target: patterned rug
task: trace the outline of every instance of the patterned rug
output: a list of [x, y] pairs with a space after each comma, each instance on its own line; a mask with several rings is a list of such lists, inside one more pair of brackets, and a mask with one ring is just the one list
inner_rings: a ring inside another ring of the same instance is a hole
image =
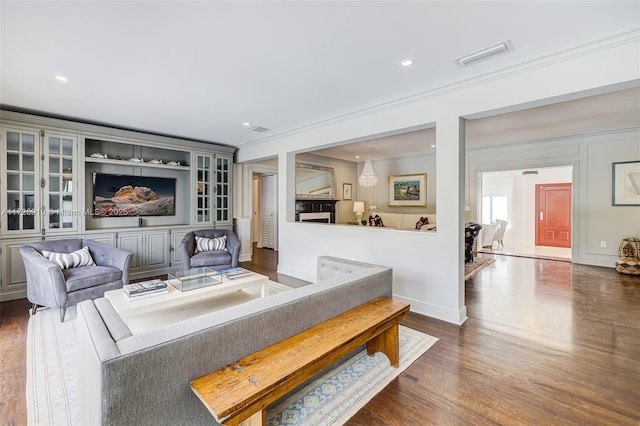
[[494, 259], [474, 257], [473, 262], [465, 263], [465, 280], [469, 279], [476, 274], [481, 270], [486, 267], [495, 262]]
[[[353, 357], [299, 391], [271, 407], [268, 413], [268, 425], [342, 425], [391, 381], [436, 342], [436, 338], [401, 326], [400, 331], [400, 368], [396, 369], [390, 366], [387, 357], [379, 353], [370, 358], [363, 352]], [[76, 398], [76, 307], [67, 309], [66, 320], [60, 323], [58, 310], [41, 308], [29, 320], [27, 334], [26, 392], [28, 425], [45, 426], [79, 425]]]
[[439, 340], [434, 337], [400, 325], [400, 359], [399, 368], [392, 367], [386, 355], [379, 353], [369, 356], [364, 350], [284, 400], [269, 407], [267, 415], [267, 426], [290, 425], [321, 426], [335, 426], [343, 424], [369, 402], [372, 398]]

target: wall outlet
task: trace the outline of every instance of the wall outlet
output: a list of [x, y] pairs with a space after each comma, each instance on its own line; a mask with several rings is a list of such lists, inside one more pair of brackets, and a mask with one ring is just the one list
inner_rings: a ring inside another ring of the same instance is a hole
[[607, 242], [605, 241], [601, 241], [600, 243], [600, 247], [602, 248], [606, 248], [607, 246]]

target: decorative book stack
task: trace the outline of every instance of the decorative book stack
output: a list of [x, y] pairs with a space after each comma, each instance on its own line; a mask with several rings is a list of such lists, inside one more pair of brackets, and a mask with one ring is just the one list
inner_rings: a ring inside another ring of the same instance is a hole
[[239, 268], [224, 269], [226, 270], [219, 271], [222, 276], [230, 280], [238, 279], [247, 277], [251, 275], [251, 271], [238, 267]]
[[151, 280], [134, 283], [124, 285], [123, 288], [125, 295], [130, 299], [136, 299], [151, 296], [167, 293], [168, 291], [166, 282], [159, 279], [153, 279]]

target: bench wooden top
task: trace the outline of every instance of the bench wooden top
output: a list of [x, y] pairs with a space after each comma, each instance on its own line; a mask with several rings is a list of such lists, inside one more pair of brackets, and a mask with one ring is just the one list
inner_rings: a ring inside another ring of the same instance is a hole
[[280, 342], [245, 357], [227, 366], [192, 381], [191, 388], [218, 421], [222, 423], [247, 408], [254, 406], [254, 412], [264, 408], [321, 370], [360, 346], [393, 327], [408, 313], [410, 305], [405, 303], [381, 297], [344, 313]]

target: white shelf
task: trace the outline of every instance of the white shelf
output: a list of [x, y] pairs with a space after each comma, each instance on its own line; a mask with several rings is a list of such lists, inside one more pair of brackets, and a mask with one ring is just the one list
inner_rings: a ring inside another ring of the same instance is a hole
[[100, 163], [104, 164], [121, 165], [135, 166], [146, 167], [151, 167], [168, 169], [183, 170], [189, 170], [191, 166], [182, 165], [178, 166], [166, 164], [158, 164], [147, 162], [136, 162], [125, 160], [109, 159], [90, 157], [85, 157], [85, 162]]

